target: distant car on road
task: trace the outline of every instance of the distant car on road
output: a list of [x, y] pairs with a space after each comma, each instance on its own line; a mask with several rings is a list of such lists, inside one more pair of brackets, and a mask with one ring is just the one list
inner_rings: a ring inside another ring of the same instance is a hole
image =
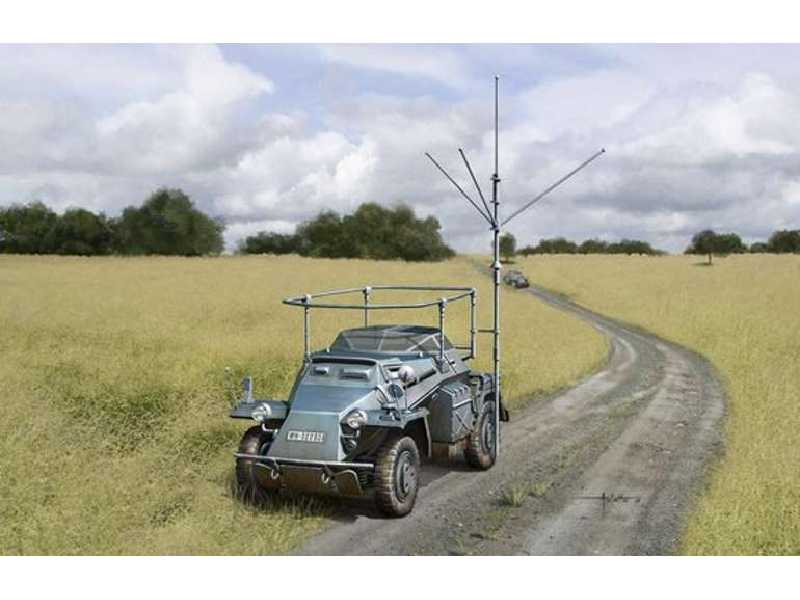
[[503, 278], [503, 282], [507, 285], [517, 288], [526, 288], [530, 286], [529, 282], [527, 278], [521, 271], [517, 270], [510, 270], [504, 274]]

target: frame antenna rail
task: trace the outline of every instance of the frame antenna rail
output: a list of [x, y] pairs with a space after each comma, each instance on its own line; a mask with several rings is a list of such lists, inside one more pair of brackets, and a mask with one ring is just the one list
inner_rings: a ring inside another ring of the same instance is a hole
[[[369, 312], [376, 310], [422, 309], [436, 306], [438, 310], [439, 348], [439, 359], [444, 362], [444, 334], [445, 310], [448, 304], [469, 298], [469, 329], [470, 337], [468, 345], [453, 345], [455, 349], [469, 352], [461, 360], [468, 360], [476, 357], [476, 303], [477, 289], [470, 287], [455, 286], [393, 285], [374, 285], [354, 288], [348, 288], [326, 291], [286, 298], [282, 304], [304, 308], [304, 361], [309, 362], [311, 358], [310, 339], [310, 314], [312, 309], [360, 310], [364, 312], [364, 327], [369, 327]], [[429, 301], [381, 304], [371, 303], [370, 296], [377, 291], [446, 292], [443, 296]], [[351, 294], [362, 293], [363, 303], [358, 304], [324, 301], [320, 302], [319, 299]]]

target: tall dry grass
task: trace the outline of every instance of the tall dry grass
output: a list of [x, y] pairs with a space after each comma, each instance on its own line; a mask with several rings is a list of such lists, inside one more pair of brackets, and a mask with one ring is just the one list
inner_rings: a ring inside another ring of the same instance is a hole
[[[232, 455], [246, 424], [227, 418], [233, 390], [244, 373], [254, 374], [257, 395], [286, 396], [302, 355], [301, 312], [279, 304], [283, 297], [309, 291], [374, 283], [478, 284], [482, 328], [490, 325], [490, 284], [466, 259], [431, 265], [264, 257], [201, 259], [155, 258], [0, 257], [0, 554], [249, 554], [286, 552], [327, 522], [334, 505], [313, 499], [286, 500], [259, 511], [245, 506], [232, 495]], [[513, 291], [504, 294], [506, 321], [506, 393], [512, 409], [528, 398], [571, 383], [605, 359], [605, 341], [591, 328]], [[342, 327], [357, 326], [360, 314], [312, 314], [313, 346], [325, 347]], [[466, 311], [448, 308], [448, 332], [457, 339], [466, 322]], [[481, 339], [478, 366], [489, 368], [490, 340]], [[387, 314], [381, 320], [410, 320], [412, 315]], [[437, 316], [433, 309], [423, 318], [433, 325]]]
[[722, 372], [729, 397], [726, 454], [714, 471], [709, 487], [690, 519], [682, 550], [689, 554], [800, 554], [800, 281], [800, 256], [750, 255], [717, 259], [712, 267], [703, 266], [697, 257], [617, 257], [583, 256], [530, 257], [522, 261], [524, 271], [537, 283], [568, 294], [578, 303], [640, 325], [668, 339], [675, 340], [706, 355]]

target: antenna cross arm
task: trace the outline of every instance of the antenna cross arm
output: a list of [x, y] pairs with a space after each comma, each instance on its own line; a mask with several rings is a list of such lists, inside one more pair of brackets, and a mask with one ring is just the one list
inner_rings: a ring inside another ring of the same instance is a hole
[[482, 202], [486, 215], [490, 217], [490, 223], [493, 227], [496, 225], [493, 218], [491, 216], [491, 212], [469, 162], [466, 157], [465, 154], [460, 147], [458, 150], [469, 173], [477, 190], [479, 196]]
[[560, 185], [569, 179], [587, 166], [598, 157], [605, 153], [605, 149], [601, 149], [586, 160], [573, 170], [568, 173], [546, 189], [522, 207], [514, 212], [502, 222], [502, 226], [506, 224], [518, 215], [528, 209], [551, 192]]
[[469, 201], [470, 203], [489, 224], [494, 228], [494, 223], [490, 216], [484, 212], [460, 186], [430, 154], [426, 152], [425, 154], [431, 161], [445, 176], [457, 189], [465, 199]]

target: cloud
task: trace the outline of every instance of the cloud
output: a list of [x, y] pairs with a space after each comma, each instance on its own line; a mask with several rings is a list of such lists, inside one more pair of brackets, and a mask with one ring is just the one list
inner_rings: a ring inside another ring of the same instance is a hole
[[463, 59], [455, 51], [442, 46], [336, 44], [323, 46], [321, 50], [325, 60], [332, 62], [345, 64], [356, 68], [387, 72], [410, 77], [423, 77], [449, 86], [463, 87], [471, 81], [470, 73]]
[[[362, 202], [409, 203], [420, 213], [439, 217], [447, 240], [462, 251], [486, 250], [488, 237], [485, 225], [423, 156], [429, 150], [468, 189], [473, 189], [455, 150], [464, 148], [487, 195], [493, 159], [491, 78], [486, 75], [490, 63], [513, 74], [503, 81], [501, 124], [501, 201], [506, 215], [602, 146], [609, 153], [511, 225], [522, 245], [544, 237], [641, 237], [669, 250], [682, 250], [693, 231], [706, 227], [735, 230], [751, 238], [764, 237], [777, 227], [797, 227], [800, 214], [800, 80], [790, 63], [800, 57], [798, 48], [588, 46], [554, 47], [324, 46], [316, 54], [303, 48], [300, 74], [285, 47], [266, 73], [258, 67], [271, 49], [262, 47], [248, 60], [246, 47], [238, 49], [239, 63], [213, 46], [0, 46], [4, 65], [0, 85], [0, 203], [41, 199], [59, 210], [75, 204], [113, 214], [128, 204], [139, 204], [156, 186], [182, 186], [203, 209], [226, 219], [228, 247], [233, 247], [238, 237], [263, 229], [286, 231], [326, 207], [347, 212]], [[331, 66], [348, 68], [347, 84], [328, 95], [327, 73]]]
[[[157, 71], [164, 64], [161, 80], [145, 66], [123, 61], [119, 68], [136, 70], [126, 74], [135, 81], [142, 70], [145, 83], [138, 89], [129, 83], [125, 102], [98, 107], [94, 99], [95, 87], [118, 84], [119, 76], [113, 60], [94, 60], [83, 66], [76, 64], [88, 54], [85, 47], [66, 47], [57, 55], [34, 46], [30, 54], [16, 50], [11, 53], [18, 60], [9, 67], [14, 73], [31, 64], [39, 65], [32, 72], [42, 78], [38, 87], [30, 85], [24, 97], [11, 100], [0, 99], [0, 132], [4, 148], [13, 149], [0, 157], [0, 166], [5, 172], [22, 170], [88, 172], [99, 176], [113, 174], [122, 176], [193, 171], [234, 158], [253, 142], [237, 130], [237, 113], [246, 103], [273, 90], [272, 81], [239, 65], [227, 63], [216, 47], [186, 46], [165, 49], [153, 57], [160, 60], [149, 67]], [[89, 71], [85, 88], [79, 97], [71, 96], [75, 89], [71, 76], [84, 77], [82, 68]], [[57, 66], [72, 65], [58, 81], [53, 67], [45, 67], [54, 56]], [[102, 47], [95, 52], [102, 56]]]

